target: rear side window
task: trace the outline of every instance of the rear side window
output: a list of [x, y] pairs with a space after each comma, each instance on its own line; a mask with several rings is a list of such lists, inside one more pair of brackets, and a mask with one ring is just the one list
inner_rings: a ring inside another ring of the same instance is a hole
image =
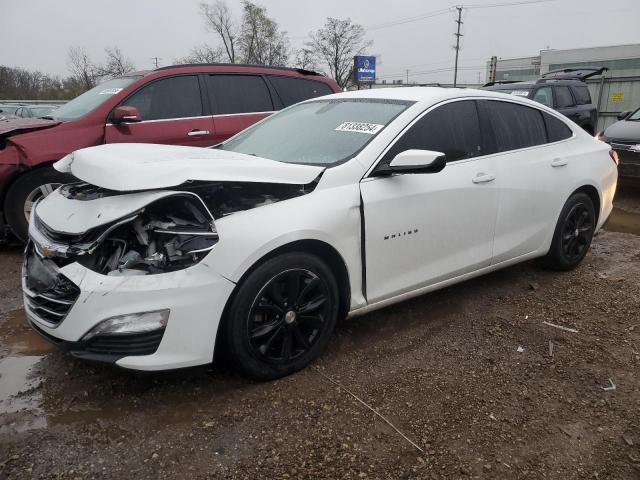
[[573, 92], [576, 99], [576, 103], [579, 105], [591, 104], [591, 98], [589, 90], [587, 86], [573, 86]]
[[328, 85], [322, 82], [311, 80], [306, 80], [297, 78], [270, 76], [269, 80], [275, 89], [282, 102], [284, 107], [287, 107], [294, 104], [308, 99], [330, 94], [334, 93]]
[[259, 112], [268, 112], [273, 111], [273, 106], [269, 90], [264, 80], [260, 76], [250, 75], [209, 75], [206, 79], [209, 95], [212, 102], [211, 109], [214, 114], [229, 114]]
[[488, 114], [495, 138], [497, 151], [501, 152], [529, 147], [546, 143], [546, 134], [544, 122], [540, 111], [530, 107], [514, 103], [490, 100], [483, 103], [488, 110]]
[[424, 116], [408, 129], [391, 148], [385, 157], [384, 163], [390, 162], [397, 154], [410, 149], [431, 150], [445, 153], [448, 162], [475, 157], [483, 154], [480, 126], [477, 109], [474, 101], [456, 101], [436, 108]]
[[559, 86], [555, 87], [556, 107], [559, 108], [570, 107], [574, 105], [574, 101], [568, 86]]
[[123, 102], [123, 105], [135, 107], [139, 110], [143, 121], [150, 120], [195, 117], [202, 115], [202, 104], [199, 83], [195, 75], [165, 78], [151, 83], [143, 87]]
[[554, 142], [566, 139], [571, 137], [573, 133], [569, 127], [565, 123], [549, 114], [542, 112], [547, 131], [548, 139], [549, 142]]

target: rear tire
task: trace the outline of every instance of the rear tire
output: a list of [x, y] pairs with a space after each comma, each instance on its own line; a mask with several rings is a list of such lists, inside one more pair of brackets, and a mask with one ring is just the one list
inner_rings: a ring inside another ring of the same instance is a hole
[[339, 298], [337, 284], [334, 274], [322, 260], [314, 255], [298, 252], [279, 255], [266, 261], [249, 274], [239, 287], [228, 310], [222, 332], [226, 356], [232, 365], [243, 375], [260, 380], [273, 380], [303, 369], [317, 358], [326, 347], [334, 330], [339, 310]]
[[39, 199], [47, 195], [60, 185], [72, 181], [73, 177], [59, 172], [50, 167], [38, 168], [23, 174], [15, 180], [8, 190], [4, 205], [4, 211], [7, 223], [16, 237], [22, 242], [26, 242], [28, 235], [28, 219], [33, 203]]
[[591, 244], [596, 224], [595, 208], [591, 199], [586, 193], [576, 193], [569, 198], [565, 204], [558, 219], [550, 249], [543, 261], [545, 267], [557, 270], [570, 270], [575, 268], [584, 258]]

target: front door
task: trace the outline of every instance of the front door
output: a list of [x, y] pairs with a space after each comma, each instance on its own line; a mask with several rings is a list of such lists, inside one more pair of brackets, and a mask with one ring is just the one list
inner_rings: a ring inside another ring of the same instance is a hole
[[411, 149], [420, 149], [444, 152], [447, 158], [447, 166], [440, 173], [402, 174], [385, 177], [367, 177], [361, 183], [361, 192], [364, 209], [364, 222], [367, 301], [373, 302], [452, 278], [490, 265], [497, 207], [499, 182], [494, 156], [485, 156], [475, 100], [453, 101], [433, 109], [408, 128], [384, 156], [380, 163], [390, 162], [399, 152]]
[[121, 105], [136, 107], [140, 112], [143, 121], [137, 123], [107, 124], [105, 130], [105, 143], [119, 143], [124, 142], [170, 144], [192, 146], [212, 146], [215, 142], [215, 131], [212, 117], [204, 115], [199, 81], [197, 75], [186, 75], [160, 79], [144, 86], [123, 101]]

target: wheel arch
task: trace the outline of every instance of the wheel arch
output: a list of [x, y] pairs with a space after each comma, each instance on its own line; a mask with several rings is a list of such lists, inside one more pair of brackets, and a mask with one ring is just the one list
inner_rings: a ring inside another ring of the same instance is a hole
[[266, 261], [272, 258], [285, 253], [298, 252], [314, 254], [325, 261], [334, 274], [338, 283], [339, 299], [339, 319], [345, 318], [349, 312], [351, 297], [351, 291], [349, 274], [347, 266], [341, 254], [331, 245], [325, 241], [314, 239], [303, 239], [293, 241], [277, 247], [265, 254], [257, 260], [243, 273], [226, 302], [216, 336], [216, 342], [214, 354], [221, 351], [221, 332], [224, 327], [228, 315], [228, 311], [237, 293], [239, 288], [248, 276], [258, 267]]
[[601, 201], [600, 194], [596, 187], [590, 184], [585, 184], [572, 192], [567, 199], [575, 194], [580, 193], [584, 193], [589, 196], [593, 203], [596, 217], [596, 225], [597, 225], [600, 217]]

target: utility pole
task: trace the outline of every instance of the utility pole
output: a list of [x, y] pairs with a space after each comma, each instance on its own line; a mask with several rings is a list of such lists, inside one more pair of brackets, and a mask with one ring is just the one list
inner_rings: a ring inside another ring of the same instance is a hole
[[406, 73], [406, 83], [408, 86], [409, 82], [409, 71], [407, 68]]
[[152, 60], [154, 60], [156, 70], [159, 66], [159, 60], [161, 60], [162, 59], [156, 56], [155, 57], [151, 57]]
[[493, 84], [496, 80], [497, 70], [497, 58], [496, 56], [492, 56], [490, 61], [489, 74], [488, 82]]
[[457, 6], [456, 8], [458, 12], [458, 16], [456, 21], [457, 25], [457, 31], [454, 35], [456, 36], [455, 57], [454, 76], [454, 80], [453, 85], [454, 89], [457, 85], [458, 61], [460, 46], [460, 37], [464, 35], [460, 33], [462, 22], [461, 18], [463, 6]]

